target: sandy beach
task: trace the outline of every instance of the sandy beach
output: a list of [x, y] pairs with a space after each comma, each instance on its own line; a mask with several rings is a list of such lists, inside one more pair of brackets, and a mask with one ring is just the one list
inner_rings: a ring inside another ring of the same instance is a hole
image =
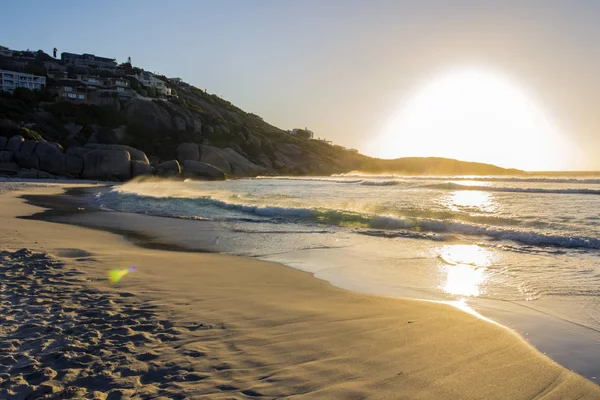
[[[169, 229], [189, 229], [191, 234], [209, 235], [211, 226], [197, 222], [84, 210], [60, 200], [65, 185], [44, 186], [3, 181], [0, 185], [0, 310], [0, 399], [73, 398], [117, 399], [124, 398], [233, 399], [266, 398], [373, 399], [600, 399], [600, 387], [548, 359], [511, 331], [444, 304], [364, 295], [339, 289], [306, 273], [277, 264], [246, 258], [182, 250], [168, 240]], [[23, 195], [53, 196], [62, 207], [52, 216], [58, 223], [29, 217], [44, 210], [25, 201]], [[136, 270], [117, 284], [108, 283], [107, 270], [136, 266]]]

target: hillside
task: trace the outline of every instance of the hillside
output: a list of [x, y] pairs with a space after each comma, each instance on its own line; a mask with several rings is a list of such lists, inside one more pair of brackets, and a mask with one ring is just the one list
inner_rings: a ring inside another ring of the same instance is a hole
[[[324, 175], [354, 171], [418, 174], [513, 174], [521, 171], [503, 169], [491, 165], [436, 158], [409, 158], [393, 160], [374, 159], [345, 148], [322, 141], [295, 136], [264, 121], [261, 117], [244, 111], [225, 100], [179, 80], [150, 74], [155, 86], [145, 86], [141, 76], [144, 71], [127, 63], [106, 68], [71, 66], [42, 53], [38, 52], [25, 58], [26, 70], [47, 77], [47, 86], [41, 90], [35, 91], [17, 87], [13, 94], [5, 92], [0, 94], [0, 135], [8, 138], [17, 135], [29, 140], [56, 142], [64, 149], [73, 148], [69, 153], [83, 156], [89, 149], [104, 145], [122, 145], [141, 150], [148, 155], [148, 162], [154, 168], [165, 161], [178, 160], [181, 165], [188, 158], [216, 166], [230, 176], [246, 176], [287, 174], [296, 175]], [[77, 93], [85, 94], [85, 101], [65, 101], [62, 90], [71, 85]], [[14, 59], [0, 59], [0, 67], [6, 70], [14, 64]], [[5, 154], [3, 161], [17, 163], [20, 168], [16, 153], [12, 156]], [[89, 81], [104, 82], [102, 90], [90, 86]], [[115, 84], [124, 86], [125, 91], [115, 91]], [[168, 96], [157, 95], [157, 89], [163, 90]], [[138, 160], [145, 161], [145, 155]]]

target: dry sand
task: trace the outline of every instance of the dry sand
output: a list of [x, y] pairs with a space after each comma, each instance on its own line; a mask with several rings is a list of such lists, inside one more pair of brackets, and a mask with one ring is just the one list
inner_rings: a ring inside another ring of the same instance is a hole
[[[552, 362], [508, 330], [443, 304], [357, 294], [336, 288], [305, 273], [272, 263], [238, 257], [140, 248], [117, 234], [74, 226], [14, 217], [30, 215], [41, 211], [18, 197], [25, 192], [5, 191], [0, 196], [0, 270], [0, 399], [9, 398], [188, 398], [224, 399], [279, 398], [350, 399], [600, 399], [600, 387]], [[136, 265], [137, 270], [114, 286], [105, 279], [107, 270]], [[61, 194], [61, 188], [24, 188], [29, 193]], [[148, 226], [136, 228], [129, 225], [120, 228], [151, 236]], [[105, 213], [113, 226], [120, 225], [118, 213]]]

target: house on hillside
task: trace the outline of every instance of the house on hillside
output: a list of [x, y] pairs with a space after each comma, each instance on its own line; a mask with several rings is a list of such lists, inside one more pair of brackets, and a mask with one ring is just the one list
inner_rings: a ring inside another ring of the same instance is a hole
[[167, 87], [164, 81], [156, 77], [152, 73], [145, 71], [143, 71], [136, 75], [132, 75], [145, 87], [150, 87], [154, 88], [159, 96], [171, 96], [171, 88]]
[[87, 102], [88, 95], [88, 91], [84, 84], [80, 80], [74, 79], [60, 79], [55, 89], [59, 99], [64, 100], [75, 102]]
[[4, 46], [0, 46], [0, 56], [9, 58], [13, 56], [13, 51], [9, 49], [10, 48]]
[[106, 68], [111, 69], [116, 68], [117, 64], [116, 60], [114, 59], [96, 56], [92, 54], [78, 54], [63, 52], [60, 59], [68, 65], [85, 67], [102, 68]]
[[306, 128], [302, 129], [300, 128], [296, 128], [289, 131], [290, 134], [294, 136], [298, 136], [299, 132], [302, 135], [307, 135], [307, 138], [312, 139], [314, 138], [314, 132]]
[[0, 70], [0, 91], [4, 91], [12, 93], [17, 87], [26, 88], [32, 90], [40, 90], [46, 86], [46, 77], [30, 74], [5, 70]]

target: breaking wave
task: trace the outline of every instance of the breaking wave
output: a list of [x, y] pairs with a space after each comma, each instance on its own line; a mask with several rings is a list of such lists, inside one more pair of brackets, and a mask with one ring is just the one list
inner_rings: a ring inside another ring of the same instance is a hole
[[[501, 227], [487, 224], [445, 219], [388, 216], [344, 210], [314, 207], [293, 207], [263, 204], [251, 204], [215, 198], [210, 196], [186, 197], [170, 197], [122, 193], [117, 189], [98, 195], [98, 200], [103, 207], [113, 210], [184, 218], [205, 217], [208, 212], [213, 220], [219, 220], [219, 217], [208, 211], [206, 207], [233, 211], [238, 214], [237, 219], [242, 220], [248, 214], [260, 218], [260, 222], [280, 223], [291, 222], [300, 222], [331, 226], [344, 226], [353, 228], [379, 230], [379, 233], [372, 231], [366, 234], [388, 237], [404, 237], [427, 238], [435, 240], [445, 240], [461, 235], [474, 236], [496, 240], [510, 241], [526, 245], [566, 248], [600, 249], [600, 239], [593, 237], [541, 233], [528, 229], [517, 229], [518, 221], [514, 221], [514, 226]], [[220, 220], [229, 220], [233, 217], [229, 216]]]
[[464, 185], [451, 182], [440, 184], [436, 184], [421, 186], [424, 188], [446, 190], [467, 190], [476, 191], [499, 192], [522, 193], [536, 193], [559, 194], [579, 194], [600, 195], [600, 189], [589, 189], [583, 188], [577, 189], [573, 188], [559, 189], [529, 188], [507, 187], [482, 186], [474, 185]]

